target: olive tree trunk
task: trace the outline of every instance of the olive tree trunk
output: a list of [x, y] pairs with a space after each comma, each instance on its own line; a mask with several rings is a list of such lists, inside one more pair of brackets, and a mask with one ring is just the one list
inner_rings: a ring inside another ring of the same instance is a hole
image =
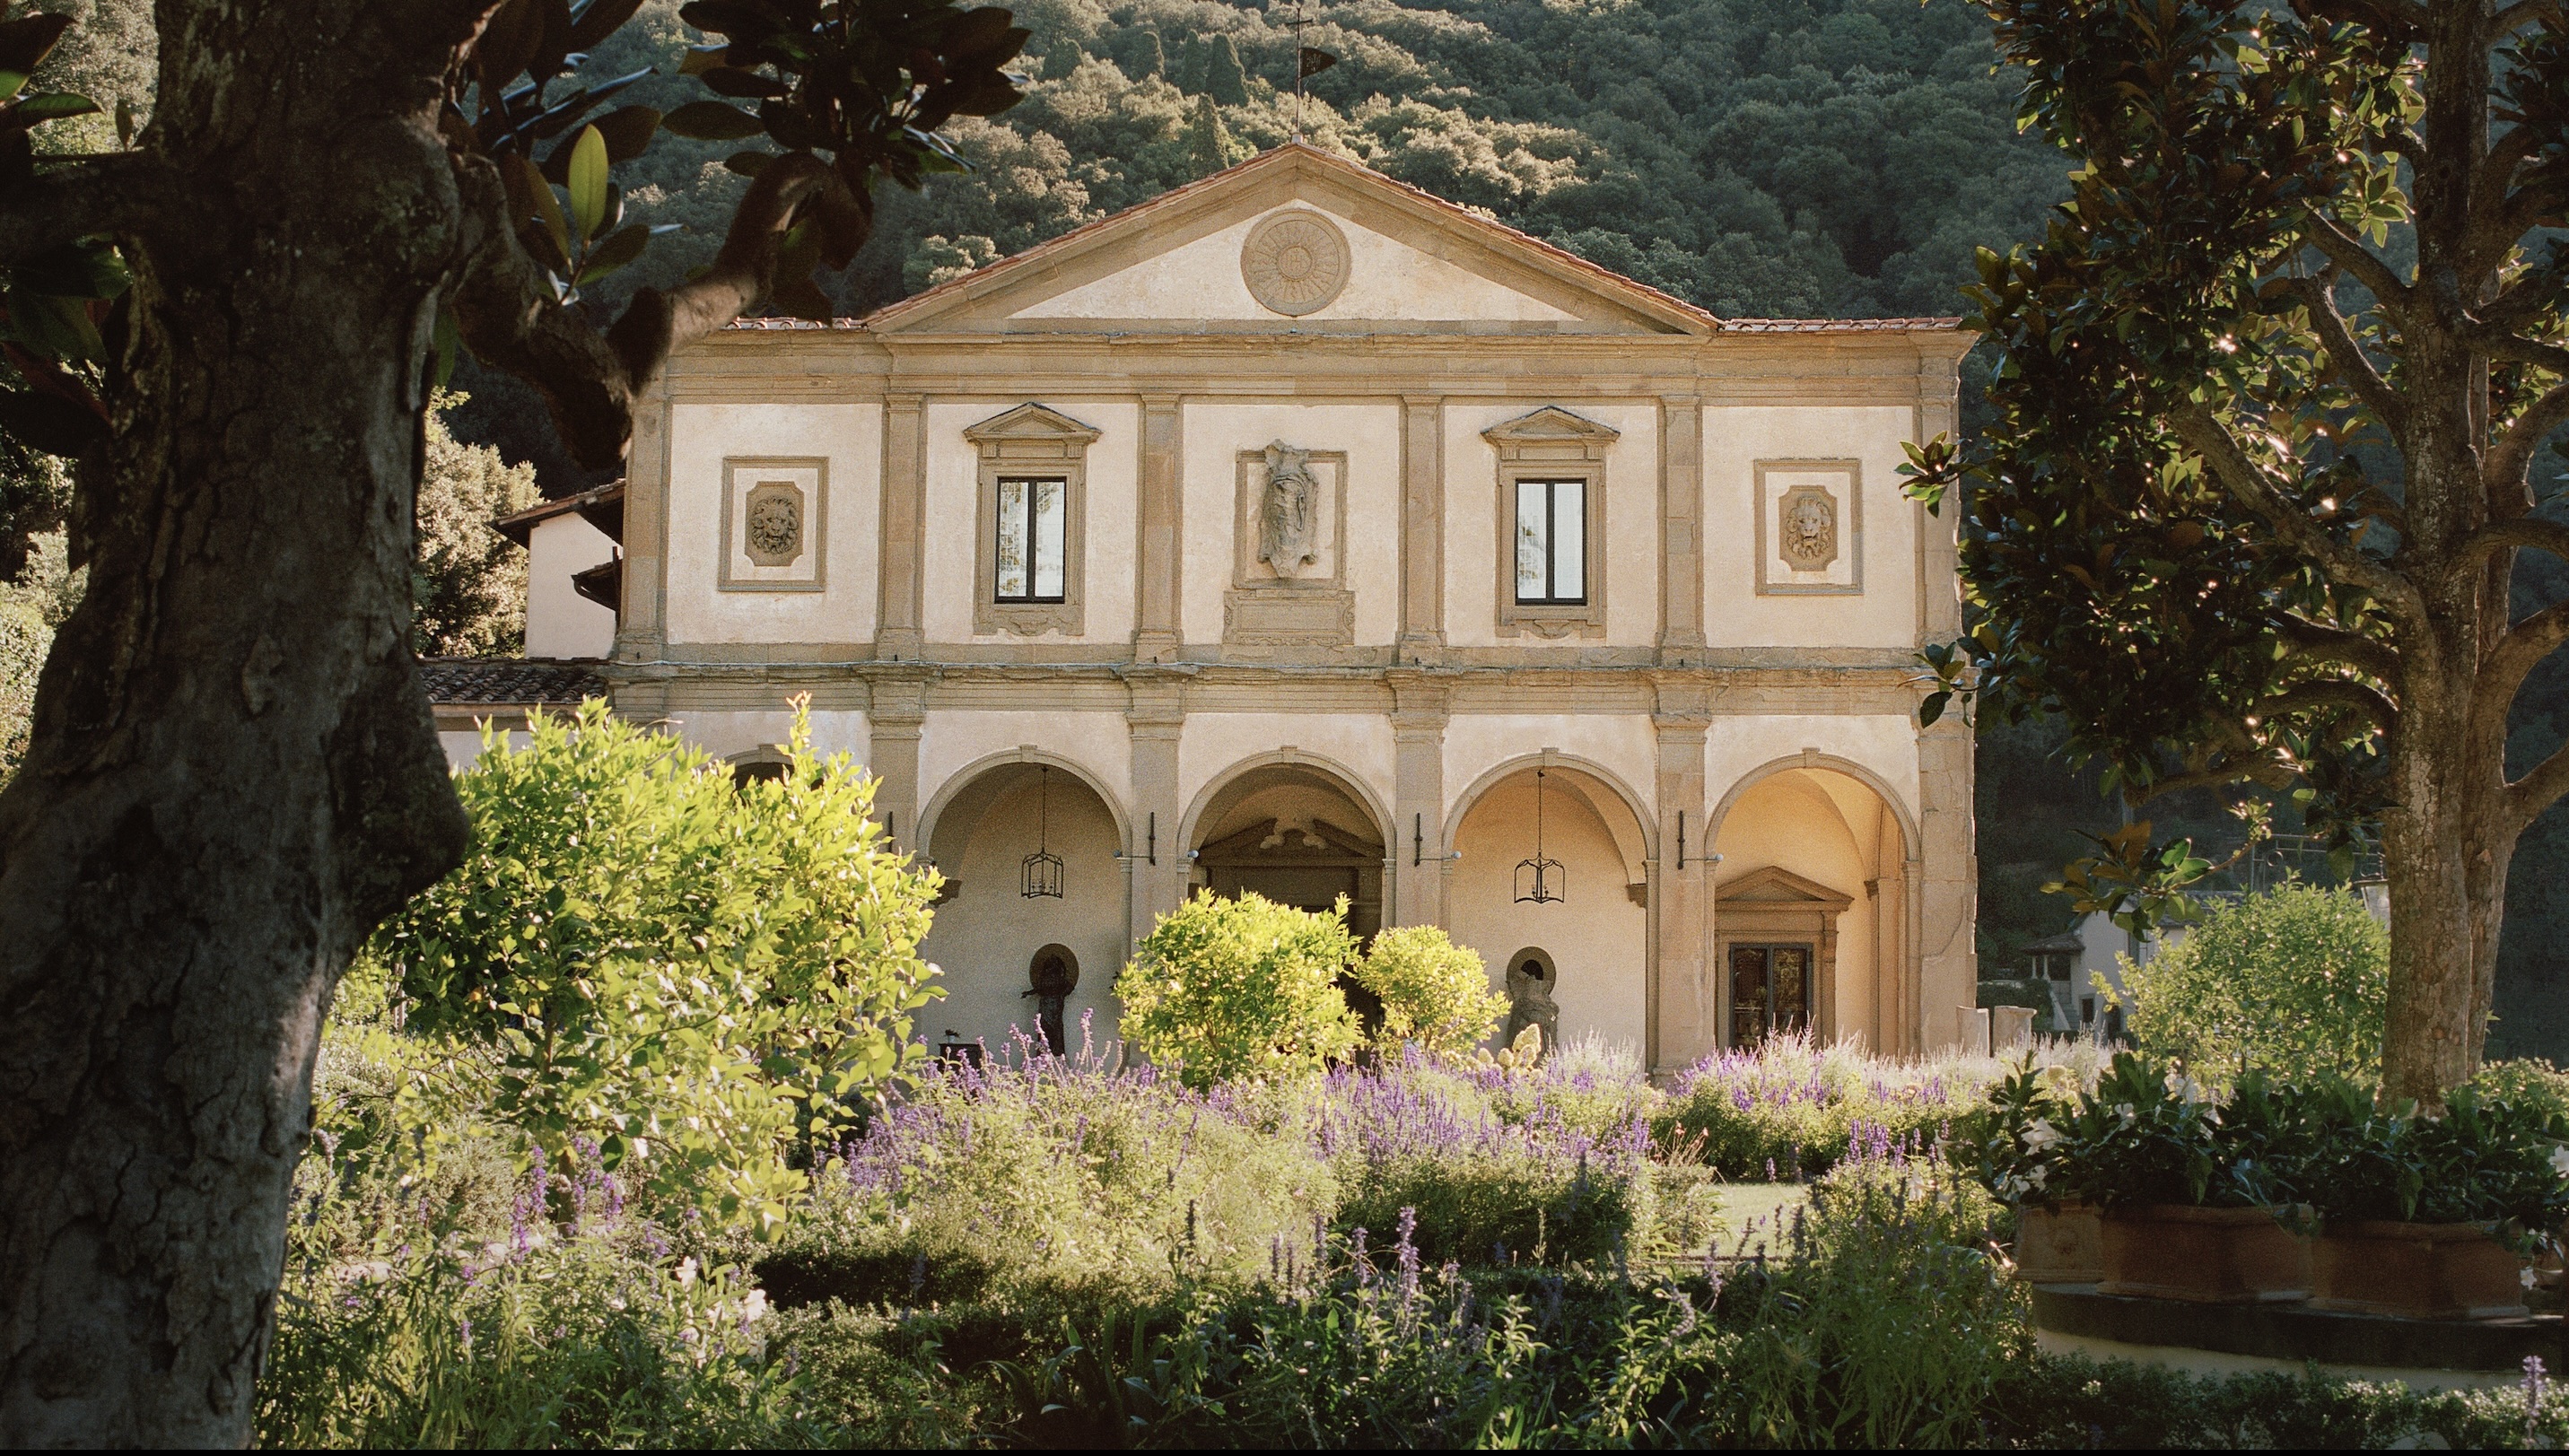
[[306, 1145], [316, 1039], [337, 978], [375, 922], [460, 858], [467, 836], [408, 647], [412, 499], [422, 445], [422, 362], [433, 294], [457, 264], [456, 181], [433, 125], [444, 69], [475, 24], [472, 5], [402, 0], [203, 6], [162, 0], [158, 110], [127, 186], [100, 189], [94, 229], [117, 235], [136, 274], [109, 446], [87, 467], [81, 525], [92, 582], [46, 667], [27, 764], [0, 802], [0, 1443], [240, 1446], [249, 1438], [254, 1376], [271, 1331], [291, 1174]]

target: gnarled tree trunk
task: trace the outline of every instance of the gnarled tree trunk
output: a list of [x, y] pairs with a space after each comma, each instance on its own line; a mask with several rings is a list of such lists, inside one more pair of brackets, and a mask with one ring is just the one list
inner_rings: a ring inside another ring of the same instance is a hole
[[13, 1444], [233, 1444], [248, 1439], [253, 1377], [272, 1325], [291, 1173], [306, 1144], [315, 1043], [336, 979], [374, 922], [458, 859], [467, 839], [409, 651], [409, 566], [429, 300], [461, 260], [455, 174], [433, 125], [445, 67], [476, 21], [472, 6], [393, 0], [193, 6], [163, 0], [159, 102], [144, 154], [159, 171], [106, 217], [136, 273], [112, 444], [85, 484], [91, 585], [44, 673], [29, 760], [0, 801], [0, 1440]]

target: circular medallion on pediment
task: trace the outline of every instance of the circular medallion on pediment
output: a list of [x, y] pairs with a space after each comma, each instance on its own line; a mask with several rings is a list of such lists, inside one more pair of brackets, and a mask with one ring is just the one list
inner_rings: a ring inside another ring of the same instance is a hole
[[1343, 289], [1350, 271], [1350, 252], [1342, 231], [1326, 217], [1311, 210], [1297, 209], [1269, 216], [1253, 228], [1244, 244], [1241, 267], [1249, 291], [1262, 306], [1287, 316], [1307, 315], [1328, 306]]

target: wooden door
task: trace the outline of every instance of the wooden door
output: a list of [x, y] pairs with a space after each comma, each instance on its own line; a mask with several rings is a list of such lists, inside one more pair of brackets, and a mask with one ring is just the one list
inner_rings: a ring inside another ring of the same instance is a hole
[[1749, 1048], [1762, 1040], [1766, 1032], [1769, 991], [1768, 951], [1765, 946], [1733, 946], [1730, 951], [1732, 1047]]

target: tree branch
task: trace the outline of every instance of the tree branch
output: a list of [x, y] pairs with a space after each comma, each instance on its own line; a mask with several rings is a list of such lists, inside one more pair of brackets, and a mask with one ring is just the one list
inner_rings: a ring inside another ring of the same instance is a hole
[[0, 263], [16, 262], [83, 237], [128, 231], [154, 218], [190, 207], [185, 183], [149, 153], [123, 153], [56, 166], [0, 193]]
[[2338, 373], [2392, 432], [2394, 438], [2404, 440], [2408, 418], [2407, 403], [2385, 380], [2353, 334], [2349, 322], [2336, 306], [2332, 280], [2323, 277], [2293, 278], [2290, 290], [2302, 300]]
[[2483, 490], [2487, 493], [2524, 487], [2532, 456], [2552, 433], [2569, 420], [2569, 380], [2552, 386], [2506, 426], [2484, 456], [2481, 468]]
[[2381, 306], [2404, 326], [2414, 292], [2409, 285], [2401, 282], [2388, 265], [2370, 252], [2358, 237], [2347, 231], [2333, 219], [2315, 211], [2308, 214], [2312, 232], [2310, 240], [2375, 295]]
[[519, 243], [498, 170], [482, 158], [458, 160], [458, 183], [479, 232], [451, 298], [463, 340], [483, 362], [528, 380], [545, 397], [565, 445], [582, 465], [601, 469], [621, 462], [630, 437], [632, 404], [653, 382], [673, 349], [715, 331], [764, 298], [772, 287], [781, 240], [798, 204], [826, 182], [826, 165], [808, 153], [778, 158], [756, 178], [738, 205], [721, 251], [704, 274], [675, 290], [639, 289], [620, 318], [603, 335], [556, 301], [550, 279]]
[[2286, 688], [2257, 705], [2260, 719], [2271, 719], [2307, 711], [2315, 707], [2334, 706], [2364, 714], [2384, 733], [2395, 729], [2399, 716], [2397, 707], [2386, 695], [2363, 683], [2341, 678], [2309, 679]]
[[2569, 791], [2569, 744], [2564, 744], [2523, 777], [2507, 785], [2505, 793], [2507, 811], [2512, 833], [2519, 835], [2546, 809]]
[[2539, 663], [2569, 640], [2569, 599], [2537, 610], [2509, 627], [2490, 649], [2480, 666], [2473, 687], [2474, 698], [2487, 704], [2502, 740], [2504, 719], [2521, 684]]
[[2539, 19], [2559, 19], [2560, 5], [2558, 0], [2517, 0], [2519, 2], [2501, 7], [2491, 19], [2489, 34], [2492, 39], [2502, 38], [2516, 29]]
[[2210, 464], [2214, 474], [2232, 494], [2294, 546], [2336, 579], [2369, 590], [2412, 630], [2422, 630], [2429, 622], [2423, 595], [2404, 576], [2354, 547], [2330, 537], [2308, 514], [2278, 491], [2206, 404], [2187, 401], [2171, 414], [2179, 437]]
[[2509, 187], [2519, 165], [2531, 152], [2536, 142], [2530, 128], [2515, 126], [2496, 137], [2487, 154], [2478, 160], [2469, 201], [2470, 223], [2465, 235], [2463, 270], [2468, 276], [2480, 276], [2493, 271], [2521, 235], [2521, 229], [2510, 229]]
[[2379, 641], [2345, 629], [2295, 616], [2286, 616], [2280, 630], [2301, 660], [2311, 662], [2332, 662], [2351, 666], [2383, 683], [2396, 680], [2398, 664], [2396, 652]]

